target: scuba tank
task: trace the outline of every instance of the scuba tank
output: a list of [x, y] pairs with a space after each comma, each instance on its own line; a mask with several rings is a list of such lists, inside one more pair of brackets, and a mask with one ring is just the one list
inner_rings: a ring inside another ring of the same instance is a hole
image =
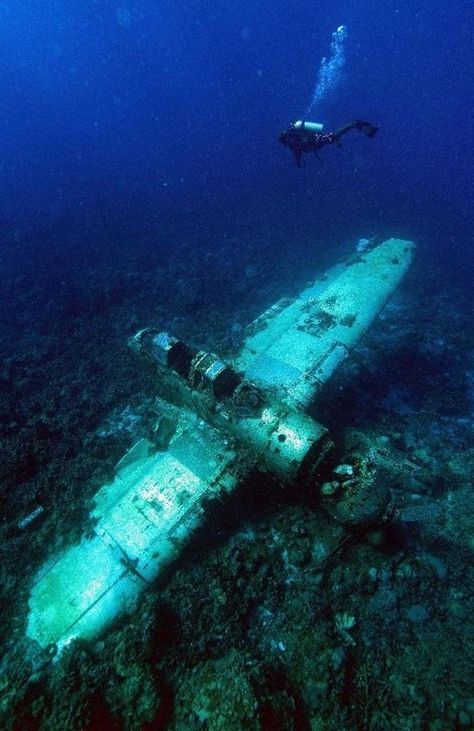
[[324, 124], [315, 122], [310, 122], [303, 120], [298, 120], [293, 123], [293, 127], [296, 129], [303, 129], [307, 130], [311, 132], [319, 133], [323, 131]]

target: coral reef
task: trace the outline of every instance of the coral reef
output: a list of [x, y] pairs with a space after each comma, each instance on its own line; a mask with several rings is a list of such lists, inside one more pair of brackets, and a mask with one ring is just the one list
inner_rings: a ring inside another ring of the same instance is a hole
[[[24, 646], [25, 606], [30, 579], [40, 562], [84, 532], [89, 500], [126, 447], [156, 424], [152, 383], [126, 355], [125, 338], [141, 324], [162, 324], [179, 335], [220, 351], [238, 347], [239, 328], [279, 295], [304, 283], [305, 262], [298, 268], [291, 253], [270, 271], [264, 237], [260, 249], [249, 235], [239, 231], [210, 253], [206, 242], [190, 238], [185, 247], [156, 254], [148, 247], [146, 268], [139, 247], [129, 253], [119, 272], [113, 261], [94, 260], [83, 274], [61, 271], [61, 288], [51, 287], [51, 261], [44, 272], [10, 269], [1, 293], [2, 305], [16, 297], [14, 349], [10, 325], [2, 322], [0, 392], [2, 450], [0, 468], [4, 510], [0, 533], [0, 580], [2, 660], [0, 664], [0, 727], [66, 731], [85, 728], [137, 729], [325, 729], [357, 728], [374, 730], [470, 728], [474, 722], [474, 700], [471, 677], [474, 658], [472, 451], [472, 345], [467, 334], [473, 330], [465, 293], [419, 278], [416, 268], [401, 294], [383, 311], [378, 322], [314, 407], [318, 418], [331, 427], [338, 446], [338, 465], [321, 492], [286, 491], [259, 476], [251, 476], [229, 503], [218, 508], [214, 522], [199, 533], [180, 560], [132, 614], [94, 644], [74, 643], [58, 658]], [[367, 516], [353, 531], [349, 517], [362, 491], [367, 490]], [[347, 513], [331, 517], [331, 494], [347, 490]], [[38, 519], [18, 527], [39, 505], [44, 509]]]

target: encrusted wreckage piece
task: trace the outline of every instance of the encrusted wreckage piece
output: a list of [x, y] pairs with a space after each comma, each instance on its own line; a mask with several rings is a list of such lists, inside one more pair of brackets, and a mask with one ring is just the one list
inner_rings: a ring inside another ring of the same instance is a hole
[[133, 609], [140, 595], [180, 551], [194, 529], [202, 522], [209, 500], [230, 493], [253, 467], [273, 474], [280, 483], [319, 484], [321, 471], [332, 445], [327, 430], [303, 411], [365, 332], [410, 265], [413, 243], [392, 238], [346, 264], [336, 266], [293, 300], [282, 300], [264, 314], [250, 327], [241, 352], [233, 364], [226, 364], [215, 355], [195, 349], [166, 333], [143, 329], [128, 341], [131, 349], [151, 363], [156, 373], [162, 416], [155, 429], [153, 440], [141, 439], [118, 463], [114, 480], [97, 491], [91, 517], [94, 521], [94, 532], [43, 566], [36, 578], [30, 593], [27, 636], [44, 648], [54, 643], [59, 649], [75, 638], [92, 639], [106, 629], [118, 616]]

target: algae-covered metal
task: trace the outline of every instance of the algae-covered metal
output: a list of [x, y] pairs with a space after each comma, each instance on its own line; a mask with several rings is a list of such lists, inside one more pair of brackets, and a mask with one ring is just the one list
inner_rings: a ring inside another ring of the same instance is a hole
[[390, 239], [348, 262], [337, 265], [304, 291], [292, 303], [284, 302], [273, 306], [251, 325], [236, 365], [250, 379], [263, 388], [271, 388], [285, 402], [305, 408], [347, 356], [351, 348], [358, 342], [405, 274], [412, 258], [413, 242], [397, 239]]
[[189, 412], [182, 411], [176, 431], [166, 451], [157, 451], [151, 442], [142, 439], [118, 465], [113, 482], [102, 487], [96, 495], [92, 516], [96, 521], [93, 536], [83, 538], [79, 544], [70, 548], [40, 572], [31, 593], [27, 634], [44, 646], [54, 642], [61, 645], [76, 637], [89, 639], [97, 635], [118, 615], [133, 608], [139, 594], [153, 581], [164, 566], [177, 556], [190, 533], [201, 521], [205, 500], [232, 490], [239, 476], [238, 456], [233, 447], [218, 431]]

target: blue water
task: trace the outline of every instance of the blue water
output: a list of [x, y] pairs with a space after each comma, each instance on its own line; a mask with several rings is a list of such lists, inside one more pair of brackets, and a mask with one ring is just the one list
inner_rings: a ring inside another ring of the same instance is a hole
[[[356, 247], [359, 238], [393, 236], [415, 240], [418, 254], [400, 299], [386, 309], [368, 347], [323, 399], [321, 418], [336, 430], [389, 412], [407, 449], [416, 449], [436, 470], [472, 446], [472, 301], [474, 258], [472, 245], [474, 65], [471, 0], [382, 0], [309, 1], [251, 0], [1, 0], [0, 7], [0, 335], [1, 495], [5, 506], [5, 595], [25, 597], [31, 572], [47, 557], [50, 547], [81, 535], [86, 503], [131, 439], [126, 428], [103, 449], [95, 434], [103, 420], [154, 396], [151, 383], [127, 359], [125, 341], [140, 326], [166, 327], [199, 345], [231, 351], [243, 326], [281, 296], [298, 291], [316, 271]], [[277, 137], [290, 121], [310, 117], [329, 131], [360, 118], [380, 127], [374, 140], [354, 130], [342, 139], [342, 149], [330, 144], [299, 168]], [[10, 526], [41, 503], [50, 521], [35, 545], [10, 533]], [[421, 626], [433, 612], [420, 608], [423, 596], [400, 614]], [[381, 574], [381, 616], [394, 597], [386, 574]], [[9, 639], [16, 598], [1, 619], [2, 634]], [[464, 688], [445, 719], [469, 709]], [[54, 510], [65, 523], [56, 536]], [[464, 465], [449, 466], [460, 481]], [[451, 553], [437, 559], [456, 564]]]
[[[237, 206], [239, 217], [245, 218], [248, 205], [277, 215], [283, 205], [288, 220], [305, 218], [324, 230], [345, 231], [386, 229], [423, 240], [436, 256], [442, 252], [447, 264], [462, 261], [469, 253], [472, 172], [472, 86], [473, 60], [470, 46], [471, 8], [469, 3], [394, 2], [278, 3], [139, 2], [34, 2], [2, 2], [0, 9], [1, 74], [2, 79], [0, 214], [14, 227], [78, 213], [88, 221], [111, 204], [127, 207], [127, 220], [140, 219], [144, 212], [157, 215], [186, 201], [205, 209], [210, 218], [225, 206]], [[361, 116], [381, 126], [375, 145], [357, 137], [347, 138], [344, 151], [324, 150], [324, 168], [311, 159], [304, 170], [296, 170], [276, 140], [277, 132], [292, 119], [303, 116], [311, 100], [321, 59], [329, 54], [331, 35], [342, 23], [348, 28], [344, 81], [320, 108], [319, 120], [329, 129]], [[87, 225], [81, 239], [88, 240]]]

